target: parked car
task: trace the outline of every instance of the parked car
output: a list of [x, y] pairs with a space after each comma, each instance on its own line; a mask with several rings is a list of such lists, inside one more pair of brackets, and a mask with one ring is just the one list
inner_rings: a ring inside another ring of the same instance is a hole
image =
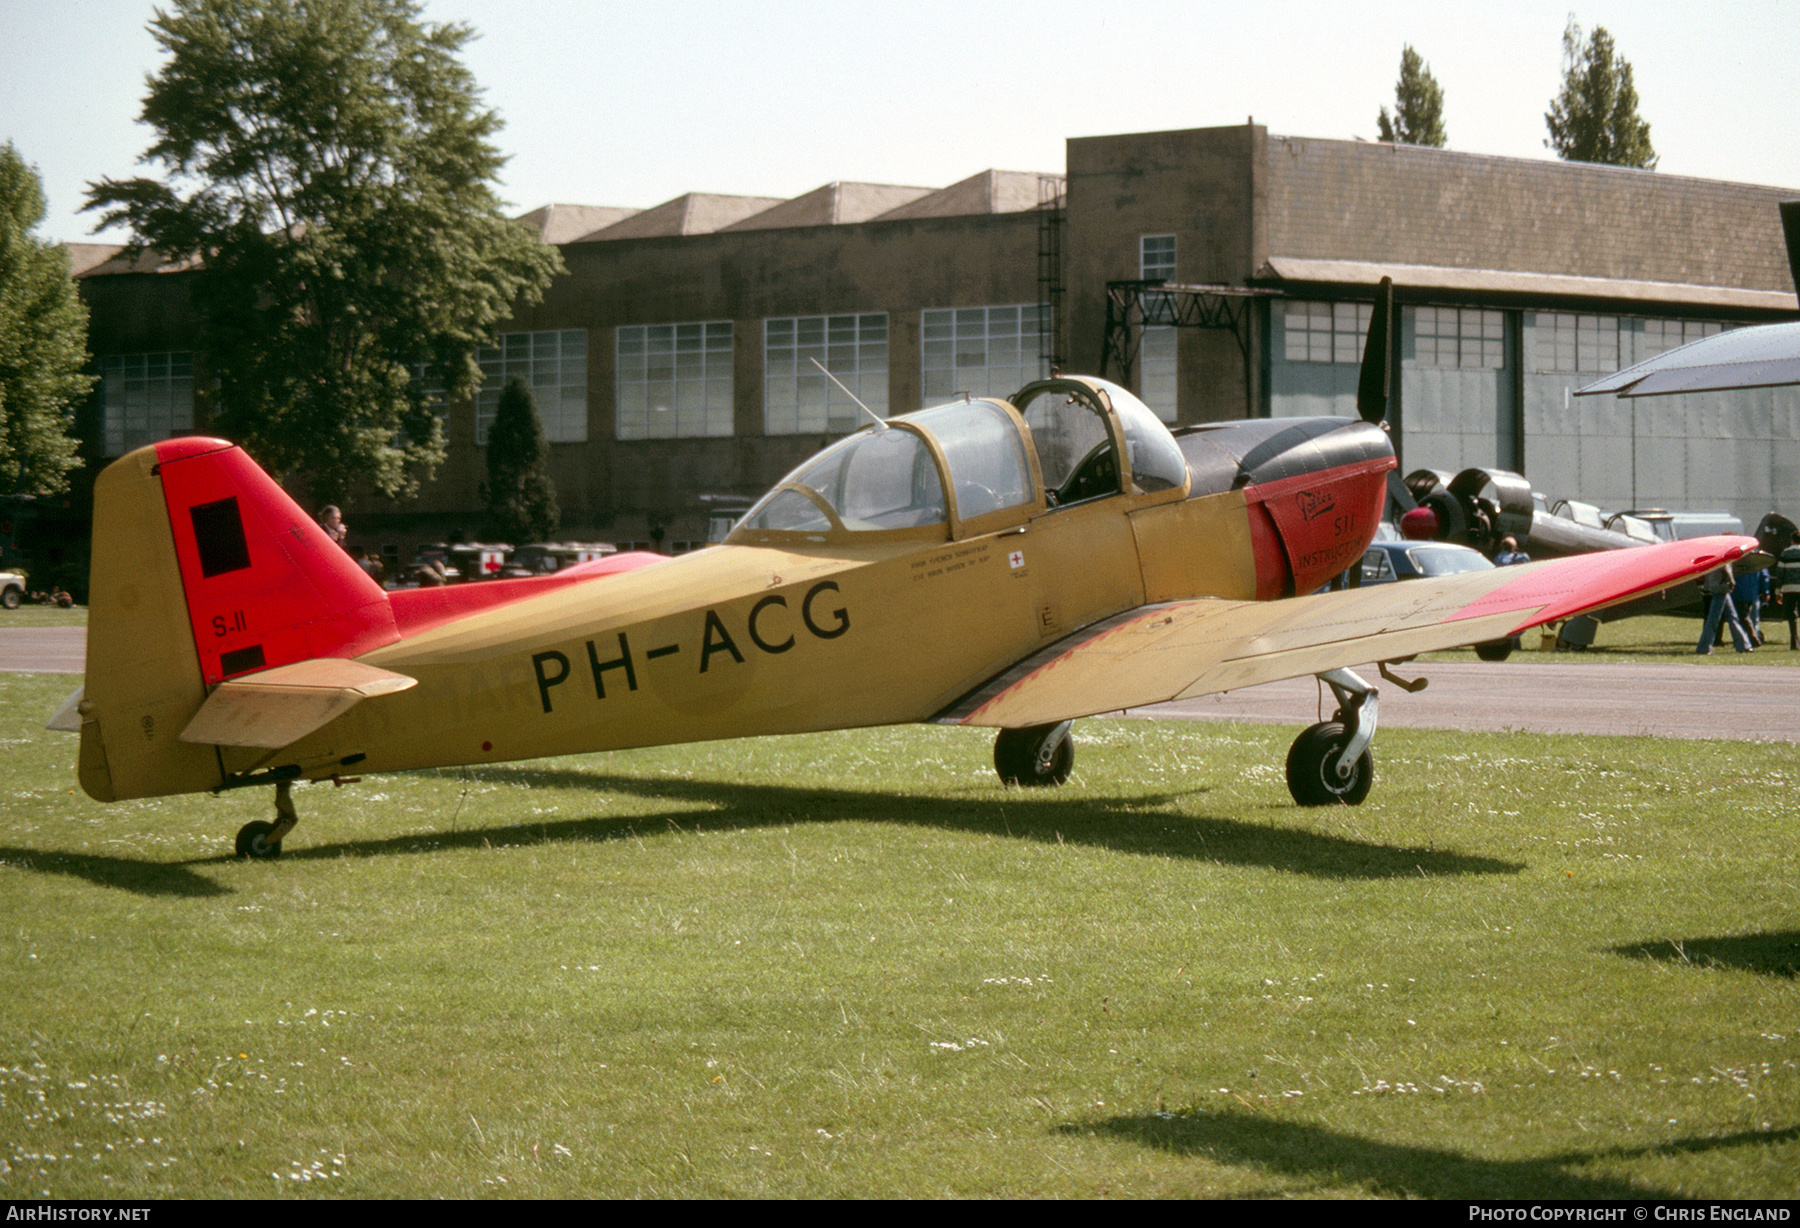
[[0, 571], [0, 606], [8, 610], [17, 610], [25, 597], [25, 576], [19, 572]]
[[[1474, 549], [1449, 543], [1396, 541], [1375, 541], [1363, 557], [1361, 582], [1364, 586], [1493, 569], [1494, 563]], [[1517, 645], [1514, 640], [1505, 639], [1475, 645], [1476, 656], [1485, 661], [1504, 661]]]
[[1408, 541], [1375, 541], [1363, 557], [1361, 583], [1366, 586], [1419, 578], [1493, 569], [1494, 563], [1474, 549], [1449, 543]]

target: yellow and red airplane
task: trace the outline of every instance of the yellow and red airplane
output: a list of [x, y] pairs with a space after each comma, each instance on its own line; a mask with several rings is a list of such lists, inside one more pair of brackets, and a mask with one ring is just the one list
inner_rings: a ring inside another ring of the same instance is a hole
[[[715, 739], [930, 721], [998, 728], [994, 764], [1008, 783], [1060, 784], [1072, 769], [1071, 721], [1084, 716], [1316, 673], [1336, 693], [1337, 715], [1302, 732], [1286, 759], [1289, 787], [1299, 803], [1360, 802], [1370, 788], [1377, 693], [1347, 667], [1495, 639], [1704, 573], [1755, 548], [1752, 538], [1716, 538], [1373, 588], [1311, 594], [1359, 562], [1379, 521], [1394, 460], [1377, 387], [1363, 417], [1253, 420], [1170, 431], [1128, 391], [1094, 378], [1054, 378], [1029, 384], [1008, 400], [972, 398], [874, 423], [802, 464], [744, 516], [722, 546], [675, 558], [621, 555], [547, 577], [385, 593], [239, 448], [214, 438], [176, 438], [125, 456], [97, 478], [85, 685], [51, 723], [80, 733], [79, 783], [97, 801], [275, 785], [276, 820], [248, 824], [237, 836], [240, 855], [276, 856], [295, 819], [290, 782]], [[1372, 328], [1365, 376], [1381, 380], [1392, 300], [1385, 297]]]

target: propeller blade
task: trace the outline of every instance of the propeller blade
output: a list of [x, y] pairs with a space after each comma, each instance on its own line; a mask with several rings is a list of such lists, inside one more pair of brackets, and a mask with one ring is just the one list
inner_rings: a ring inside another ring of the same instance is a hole
[[1400, 476], [1397, 468], [1388, 471], [1387, 486], [1390, 500], [1399, 508], [1402, 513], [1413, 510], [1420, 505], [1414, 493]]
[[1378, 424], [1385, 419], [1389, 407], [1391, 362], [1393, 342], [1393, 283], [1391, 278], [1383, 277], [1379, 284], [1369, 326], [1358, 384], [1357, 405], [1360, 417], [1367, 422]]

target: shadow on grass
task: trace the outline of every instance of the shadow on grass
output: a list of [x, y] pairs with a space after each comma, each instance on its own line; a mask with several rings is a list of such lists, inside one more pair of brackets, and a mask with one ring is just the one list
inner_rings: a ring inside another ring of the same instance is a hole
[[1011, 838], [1066, 843], [1132, 853], [1265, 868], [1327, 879], [1375, 879], [1521, 872], [1523, 864], [1450, 852], [1375, 844], [1309, 831], [1214, 817], [1192, 817], [1170, 809], [1178, 794], [1155, 794], [1110, 798], [1063, 798], [1047, 792], [1024, 791], [967, 799], [658, 777], [636, 777], [565, 770], [483, 768], [482, 782], [561, 788], [693, 804], [693, 809], [625, 819], [590, 818], [428, 833], [294, 851], [290, 856], [331, 857], [546, 842], [647, 838], [679, 831], [858, 821], [957, 830]]
[[1384, 1143], [1321, 1127], [1235, 1111], [1190, 1110], [1184, 1113], [1110, 1118], [1092, 1125], [1066, 1124], [1057, 1133], [1111, 1136], [1177, 1155], [1206, 1157], [1222, 1163], [1250, 1167], [1295, 1178], [1311, 1178], [1322, 1186], [1361, 1185], [1380, 1195], [1437, 1199], [1665, 1199], [1676, 1195], [1608, 1176], [1587, 1176], [1571, 1169], [1590, 1163], [1785, 1143], [1800, 1137], [1800, 1126], [1774, 1131], [1745, 1131], [1717, 1137], [1694, 1137], [1640, 1148], [1606, 1148], [1512, 1161], [1485, 1160], [1447, 1149]]
[[1666, 963], [1741, 970], [1763, 975], [1778, 976], [1793, 979], [1800, 975], [1800, 931], [1784, 931], [1775, 933], [1679, 939], [1661, 939], [1611, 948], [1613, 953], [1631, 958], [1653, 960]]
[[134, 859], [0, 846], [0, 863], [38, 873], [63, 874], [83, 879], [97, 885], [117, 888], [149, 896], [206, 897], [230, 894], [230, 889], [214, 882], [190, 868], [194, 863], [165, 863]]
[[[372, 857], [549, 843], [655, 839], [683, 832], [858, 821], [952, 830], [1279, 871], [1334, 881], [1520, 873], [1524, 864], [1445, 851], [1377, 844], [1273, 824], [1183, 814], [1172, 809], [1177, 793], [1072, 799], [1038, 791], [1017, 791], [971, 799], [655, 777], [637, 777], [558, 770], [497, 768], [480, 771], [482, 782], [559, 788], [690, 804], [690, 809], [624, 818], [590, 817], [509, 825], [417, 831], [387, 838], [298, 847], [290, 836], [284, 860]], [[21, 868], [78, 875], [95, 883], [149, 895], [190, 896], [228, 894], [230, 889], [195, 873], [193, 867], [230, 863], [230, 854], [171, 864], [22, 849], [0, 849], [0, 858]]]

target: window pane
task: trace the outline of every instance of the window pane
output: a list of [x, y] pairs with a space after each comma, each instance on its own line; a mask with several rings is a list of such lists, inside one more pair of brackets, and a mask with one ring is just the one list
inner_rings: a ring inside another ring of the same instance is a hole
[[[586, 440], [586, 333], [578, 329], [504, 334], [496, 338], [496, 345], [479, 347], [476, 355], [484, 378], [475, 400], [477, 445], [485, 446], [504, 386], [512, 377], [522, 379], [531, 389], [546, 440], [554, 442], [582, 442]], [[638, 329], [632, 343], [642, 349], [642, 331]]]
[[731, 435], [733, 426], [730, 393], [733, 356], [731, 322], [723, 321], [620, 327], [616, 332], [616, 437], [620, 439], [663, 438]]
[[921, 384], [925, 404], [936, 404], [962, 391], [974, 396], [1009, 396], [1022, 385], [1047, 374], [1039, 358], [1038, 336], [1040, 311], [1037, 305], [927, 310], [920, 314], [924, 335], [921, 360]]
[[[865, 419], [854, 403], [813, 364], [815, 359], [879, 417], [887, 416], [887, 316], [879, 314], [843, 315], [765, 320], [765, 433], [773, 434], [838, 432], [853, 430]], [[787, 338], [796, 339], [792, 349], [784, 346]]]

